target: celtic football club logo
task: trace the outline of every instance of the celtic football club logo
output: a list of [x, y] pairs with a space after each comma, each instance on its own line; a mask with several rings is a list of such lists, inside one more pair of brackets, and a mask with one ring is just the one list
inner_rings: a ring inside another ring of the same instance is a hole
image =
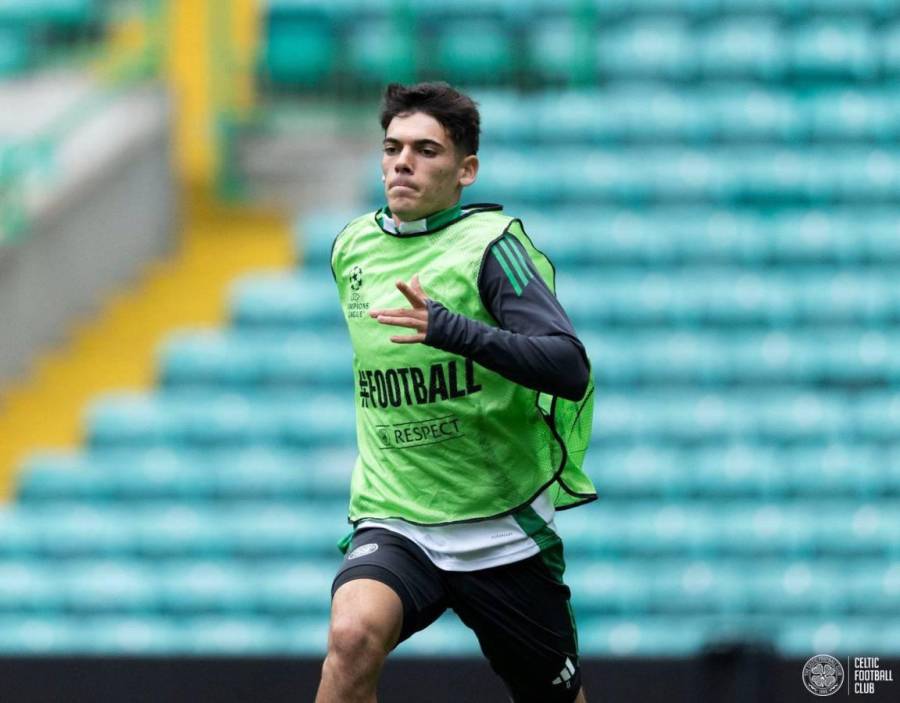
[[830, 655], [822, 654], [811, 657], [805, 664], [802, 673], [802, 679], [807, 690], [817, 696], [830, 696], [841, 689], [844, 678], [844, 669], [839, 660]]
[[349, 274], [350, 285], [353, 291], [359, 291], [363, 284], [363, 270], [358, 266], [354, 266]]

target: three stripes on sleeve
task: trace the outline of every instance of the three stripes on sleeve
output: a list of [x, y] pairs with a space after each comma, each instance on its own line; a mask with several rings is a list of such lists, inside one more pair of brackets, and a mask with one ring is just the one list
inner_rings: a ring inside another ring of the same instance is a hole
[[512, 235], [507, 234], [493, 244], [491, 248], [491, 252], [498, 262], [509, 280], [517, 295], [520, 296], [529, 283], [536, 275], [522, 250], [521, 245]]

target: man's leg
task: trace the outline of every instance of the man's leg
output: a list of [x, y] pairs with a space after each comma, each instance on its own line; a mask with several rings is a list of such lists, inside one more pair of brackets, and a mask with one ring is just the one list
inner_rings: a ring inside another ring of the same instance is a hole
[[403, 607], [399, 596], [386, 584], [370, 579], [359, 579], [345, 582], [336, 590], [333, 600], [328, 642], [328, 651], [323, 667], [321, 681], [315, 703], [375, 703], [379, 675], [387, 655], [396, 644], [400, 635], [403, 618]]

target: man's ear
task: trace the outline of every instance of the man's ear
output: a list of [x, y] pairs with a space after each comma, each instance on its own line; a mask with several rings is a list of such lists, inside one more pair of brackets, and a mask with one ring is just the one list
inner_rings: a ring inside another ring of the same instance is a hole
[[479, 165], [479, 161], [477, 155], [472, 154], [464, 157], [460, 163], [459, 172], [459, 185], [463, 187], [469, 186], [476, 181]]

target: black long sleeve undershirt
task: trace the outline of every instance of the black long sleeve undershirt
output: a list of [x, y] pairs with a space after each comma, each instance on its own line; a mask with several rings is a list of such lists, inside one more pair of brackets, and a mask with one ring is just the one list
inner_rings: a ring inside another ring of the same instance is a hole
[[429, 322], [425, 344], [469, 358], [484, 367], [522, 386], [576, 401], [583, 397], [589, 383], [590, 367], [585, 350], [563, 308], [537, 272], [521, 244], [512, 236], [507, 235], [488, 252], [478, 283], [482, 300], [500, 327], [494, 327], [449, 311], [440, 302], [428, 300]]

